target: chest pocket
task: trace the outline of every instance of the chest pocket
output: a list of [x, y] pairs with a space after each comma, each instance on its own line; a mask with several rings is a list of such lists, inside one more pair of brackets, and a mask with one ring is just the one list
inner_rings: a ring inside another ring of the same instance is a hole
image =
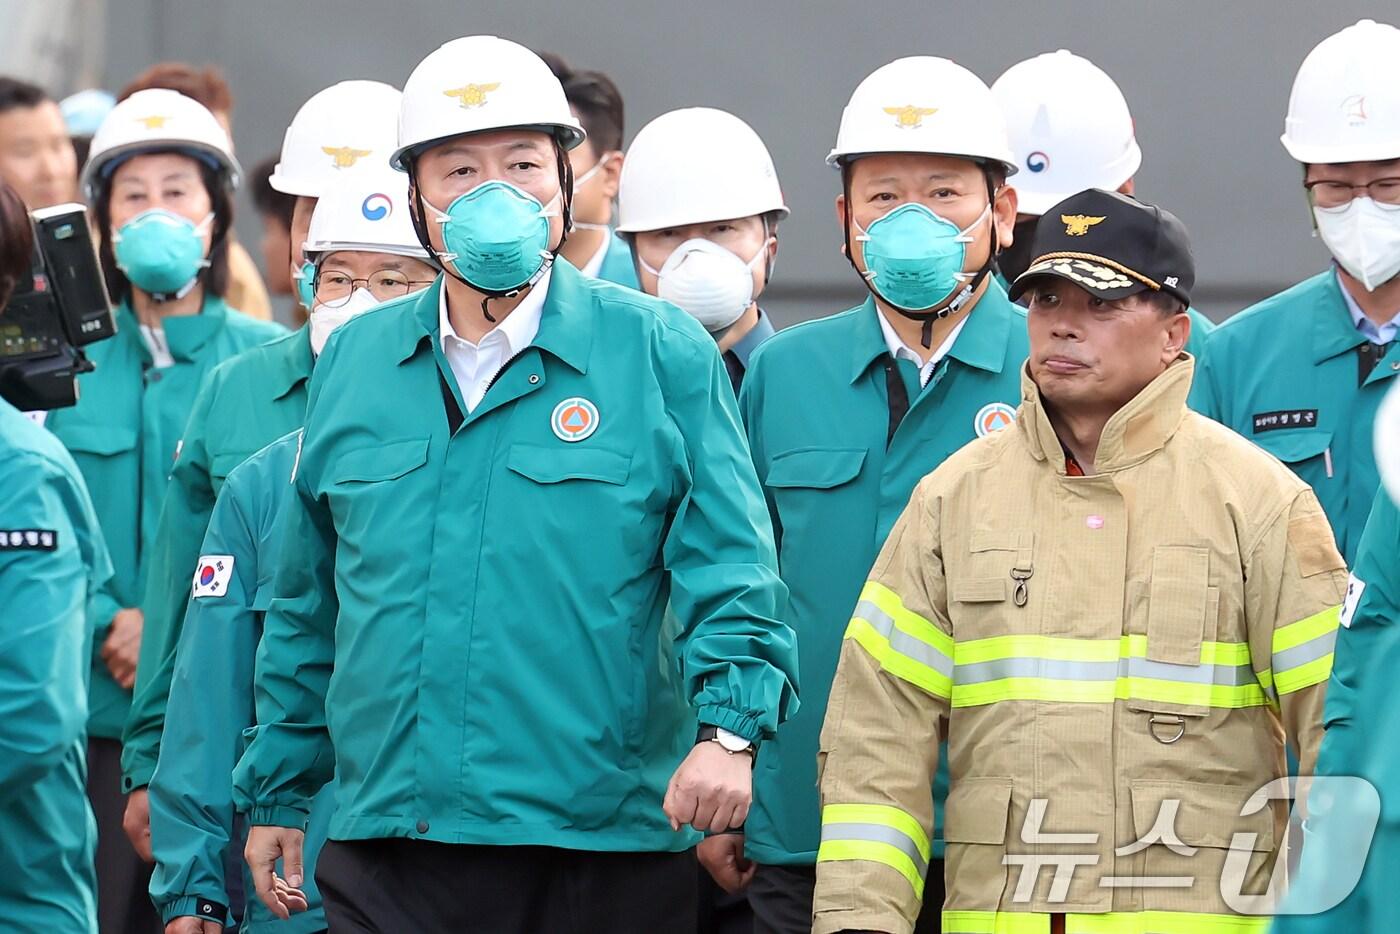
[[559, 484], [574, 480], [591, 481], [620, 486], [626, 484], [630, 473], [631, 456], [598, 448], [566, 449], [515, 444], [510, 449], [507, 466], [514, 472], [539, 484]]
[[1027, 606], [1034, 585], [1034, 533], [1030, 531], [1004, 530], [973, 530], [969, 536], [968, 555], [964, 569], [951, 584], [951, 598], [955, 603], [970, 604], [1002, 603], [1010, 599], [1016, 606]]
[[[1251, 436], [1251, 440], [1297, 472], [1309, 461], [1322, 457], [1332, 442], [1333, 432], [1313, 429], [1271, 431]], [[1311, 466], [1324, 466], [1320, 461]]]
[[88, 425], [76, 425], [63, 428], [58, 432], [65, 446], [70, 452], [87, 454], [106, 457], [118, 455], [134, 450], [137, 443], [137, 435], [134, 429], [112, 426]]
[[845, 487], [859, 476], [867, 454], [865, 448], [805, 448], [780, 453], [773, 458], [764, 482], [776, 508], [774, 531], [780, 547], [780, 563], [792, 557], [790, 548], [814, 547], [827, 548], [832, 537], [842, 534], [841, 515], [832, 502], [832, 491]]
[[[549, 541], [572, 565], [593, 564], [621, 569], [627, 574], [639, 574], [660, 563], [669, 492], [649, 481], [648, 475], [633, 464], [633, 455], [590, 445], [542, 446], [516, 442], [508, 451], [506, 465], [509, 471], [526, 482], [496, 485], [492, 494], [501, 493], [502, 522], [528, 525], [534, 535], [503, 538], [497, 546], [509, 554], [530, 547], [529, 541]], [[580, 535], [580, 520], [589, 522], [589, 535]]]
[[856, 478], [862, 468], [867, 452], [864, 448], [829, 449], [810, 448], [785, 452], [776, 456], [771, 464], [766, 481], [769, 487], [780, 490], [795, 489], [809, 489], [826, 490], [841, 486]]
[[1254, 679], [1245, 646], [1222, 646], [1216, 642], [1219, 623], [1220, 591], [1210, 585], [1210, 550], [1200, 546], [1158, 546], [1153, 552], [1151, 579], [1147, 586], [1146, 648], [1130, 638], [1128, 666], [1129, 686], [1128, 708], [1142, 712], [1203, 717], [1209, 711], [1219, 690], [1228, 693], [1243, 689]]
[[389, 481], [402, 477], [426, 463], [428, 450], [428, 439], [410, 439], [350, 451], [339, 457], [331, 474], [333, 483], [338, 486]]

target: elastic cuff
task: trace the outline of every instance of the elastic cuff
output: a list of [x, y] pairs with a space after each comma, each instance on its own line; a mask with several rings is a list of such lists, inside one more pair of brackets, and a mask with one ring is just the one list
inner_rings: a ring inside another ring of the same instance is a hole
[[249, 824], [253, 826], [274, 826], [295, 829], [305, 832], [308, 818], [308, 812], [294, 807], [273, 805], [254, 807], [249, 814]]
[[196, 917], [202, 920], [218, 921], [222, 926], [227, 924], [228, 909], [226, 905], [216, 901], [198, 896], [181, 896], [171, 901], [164, 903], [160, 910], [163, 923], [167, 925], [177, 918], [184, 917]]
[[763, 730], [759, 724], [758, 716], [753, 714], [742, 714], [736, 711], [714, 705], [705, 705], [698, 710], [697, 718], [699, 723], [718, 727], [740, 736], [756, 745], [760, 744], [764, 736]]

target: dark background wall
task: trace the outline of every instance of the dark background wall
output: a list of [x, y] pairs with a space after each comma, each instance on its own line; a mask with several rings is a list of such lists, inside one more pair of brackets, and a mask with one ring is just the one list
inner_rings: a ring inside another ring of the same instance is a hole
[[[613, 76], [628, 99], [628, 138], [647, 120], [673, 107], [704, 104], [730, 109], [754, 125], [772, 150], [793, 215], [782, 227], [780, 261], [766, 304], [781, 323], [840, 310], [864, 294], [838, 252], [840, 237], [831, 206], [839, 184], [822, 160], [831, 146], [843, 104], [858, 81], [878, 65], [906, 54], [935, 54], [954, 58], [991, 83], [1007, 66], [1039, 52], [1068, 48], [1092, 59], [1117, 79], [1129, 100], [1145, 157], [1137, 191], [1181, 216], [1192, 232], [1199, 269], [1199, 305], [1220, 318], [1323, 267], [1327, 254], [1313, 236], [1298, 169], [1278, 143], [1293, 74], [1309, 49], [1324, 36], [1365, 16], [1399, 20], [1394, 3], [1302, 0], [1079, 0], [1075, 2], [880, 0], [858, 3], [829, 0], [705, 0], [688, 3], [617, 0], [483, 2], [438, 0], [121, 0], [53, 0], [48, 9], [105, 5], [100, 73], [115, 88], [149, 62], [167, 57], [222, 64], [236, 92], [235, 139], [247, 166], [279, 148], [284, 127], [303, 99], [336, 79], [376, 78], [400, 85], [423, 54], [454, 36], [487, 32], [560, 53], [577, 66], [602, 68]], [[251, 246], [259, 234], [245, 195], [240, 229]], [[20, 0], [31, 12], [41, 0]]]

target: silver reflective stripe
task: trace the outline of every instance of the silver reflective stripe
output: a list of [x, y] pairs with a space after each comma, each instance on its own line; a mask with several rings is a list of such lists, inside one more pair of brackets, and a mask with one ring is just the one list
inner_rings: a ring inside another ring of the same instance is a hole
[[1033, 657], [1015, 657], [982, 662], [957, 665], [953, 675], [954, 683], [960, 685], [981, 683], [1008, 678], [1035, 678], [1087, 682], [1103, 681], [1112, 682], [1118, 678], [1118, 661], [1087, 662], [1045, 659]]
[[1239, 686], [1258, 682], [1257, 676], [1249, 664], [1236, 666], [1222, 665], [1207, 665], [1189, 666], [1158, 662], [1142, 658], [1125, 659], [1124, 676], [1196, 684], [1211, 684], [1227, 686]]
[[908, 635], [896, 627], [893, 619], [870, 600], [860, 600], [853, 615], [866, 621], [879, 633], [886, 638], [895, 651], [911, 658], [947, 677], [951, 677], [953, 672], [953, 661], [936, 648]]
[[1163, 663], [1137, 657], [1100, 662], [1069, 661], [1029, 657], [1017, 657], [983, 662], [957, 665], [953, 674], [954, 684], [961, 685], [982, 683], [1008, 678], [1037, 678], [1081, 682], [1112, 682], [1121, 677], [1143, 678], [1189, 684], [1238, 686], [1257, 682], [1257, 677], [1250, 666], [1205, 665], [1191, 666]]
[[857, 840], [887, 844], [899, 850], [911, 859], [921, 878], [926, 876], [928, 865], [915, 843], [909, 836], [894, 828], [880, 824], [848, 822], [822, 824], [821, 842]]
[[1293, 647], [1273, 654], [1272, 664], [1275, 677], [1281, 672], [1294, 669], [1323, 657], [1334, 651], [1337, 630], [1334, 629], [1312, 639]]

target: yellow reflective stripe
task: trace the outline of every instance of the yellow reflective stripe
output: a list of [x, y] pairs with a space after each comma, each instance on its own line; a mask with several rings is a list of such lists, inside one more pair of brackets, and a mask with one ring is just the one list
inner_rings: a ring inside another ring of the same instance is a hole
[[941, 914], [941, 930], [946, 934], [1047, 934], [1050, 930], [1049, 915], [1030, 913], [956, 910], [943, 910]]
[[950, 705], [955, 708], [978, 706], [1013, 700], [1076, 703], [1112, 703], [1115, 698], [1115, 681], [1090, 682], [1050, 679], [1016, 677], [965, 685], [953, 685]]
[[901, 809], [886, 805], [833, 804], [822, 807], [822, 824], [877, 824], [893, 828], [911, 839], [922, 857], [927, 861], [932, 854], [927, 832], [914, 817]]
[[1144, 678], [1126, 678], [1118, 682], [1117, 699], [1131, 699], [1231, 709], [1261, 706], [1268, 704], [1268, 698], [1263, 688], [1257, 683], [1238, 685], [1199, 685]]
[[[1160, 934], [1165, 931], [1174, 934], [1262, 934], [1267, 931], [1272, 920], [1270, 916], [1251, 916], [1154, 910], [1136, 912], [1112, 912], [1101, 914], [1085, 914], [1071, 913], [1065, 915], [1065, 934]], [[944, 910], [942, 914], [942, 931], [946, 934], [1049, 934], [1051, 917], [1044, 913]]]
[[953, 656], [954, 646], [953, 638], [927, 619], [905, 608], [902, 599], [895, 591], [875, 581], [867, 581], [859, 598], [870, 601], [892, 618], [898, 628], [907, 634], [925, 643], [951, 660]]
[[950, 698], [952, 691], [952, 678], [896, 651], [887, 639], [882, 635], [866, 620], [857, 617], [852, 619], [844, 637], [856, 642], [887, 672], [933, 695], [946, 700]]
[[817, 862], [854, 861], [864, 861], [878, 863], [896, 871], [910, 883], [917, 897], [922, 898], [924, 881], [912, 859], [896, 846], [882, 842], [855, 840], [831, 840], [821, 842], [817, 855]]
[[[1248, 643], [1236, 643], [1207, 641], [1202, 643], [1200, 664], [1229, 665], [1235, 666], [1249, 664], [1252, 660]], [[1122, 637], [1123, 657], [1147, 658], [1147, 635], [1129, 635]]]
[[1274, 633], [1272, 643], [1272, 652], [1277, 654], [1334, 631], [1338, 628], [1341, 609], [1339, 605], [1290, 624], [1277, 628]]
[[1066, 914], [1065, 934], [1159, 934], [1164, 931], [1173, 934], [1265, 934], [1273, 919], [1269, 916], [1245, 916], [1229, 914], [1203, 913], [1156, 910], [1146, 910], [1139, 912], [1112, 912], [1104, 914]]
[[1334, 654], [1329, 652], [1324, 656], [1303, 665], [1285, 671], [1281, 671], [1275, 676], [1278, 695], [1285, 695], [1308, 687], [1326, 682], [1330, 676], [1334, 658]]

